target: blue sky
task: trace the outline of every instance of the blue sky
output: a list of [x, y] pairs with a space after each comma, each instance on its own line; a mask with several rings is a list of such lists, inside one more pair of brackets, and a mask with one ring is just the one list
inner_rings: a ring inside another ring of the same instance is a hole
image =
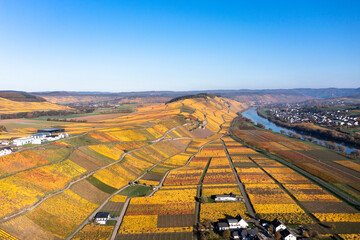
[[113, 91], [182, 90], [292, 88], [303, 87], [360, 87], [360, 1], [272, 1], [268, 0], [242, 1], [153, 0], [145, 1], [92, 1], [88, 0], [68, 1], [40, 1], [0, 0], [0, 75], [1, 89], [7, 89], [31, 91], [59, 90], [90, 91]]

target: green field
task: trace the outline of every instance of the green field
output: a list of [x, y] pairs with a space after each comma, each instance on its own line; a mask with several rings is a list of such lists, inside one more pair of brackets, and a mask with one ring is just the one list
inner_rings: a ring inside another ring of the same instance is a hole
[[137, 197], [149, 195], [152, 191], [152, 188], [149, 186], [138, 185], [134, 185], [126, 188], [118, 194], [130, 197]]

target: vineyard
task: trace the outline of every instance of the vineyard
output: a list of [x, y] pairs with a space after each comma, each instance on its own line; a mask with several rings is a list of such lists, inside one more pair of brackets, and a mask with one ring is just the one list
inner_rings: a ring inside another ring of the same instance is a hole
[[[246, 220], [252, 220], [251, 212], [255, 213], [257, 218], [270, 221], [278, 217], [286, 224], [314, 226], [320, 223], [340, 224], [346, 222], [360, 224], [360, 213], [341, 199], [310, 180], [305, 176], [280, 162], [246, 146], [228, 135], [232, 120], [247, 107], [232, 100], [214, 96], [194, 99], [184, 99], [166, 104], [147, 105], [130, 114], [90, 123], [66, 123], [62, 127], [74, 137], [50, 144], [20, 151], [0, 158], [0, 237], [5, 236], [12, 239], [192, 239], [199, 226], [208, 222], [215, 222], [240, 215]], [[324, 164], [331, 166], [331, 182], [335, 184], [351, 184], [352, 189], [358, 185], [352, 174], [359, 171], [357, 163], [334, 153], [327, 153], [326, 158], [319, 163], [317, 156], [323, 156], [318, 147], [259, 130], [248, 130], [234, 129], [234, 133], [241, 140], [279, 156], [325, 180], [327, 172], [321, 170]], [[106, 225], [98, 225], [93, 219], [96, 212], [109, 212], [111, 219]], [[240, 200], [233, 202], [215, 202], [214, 195], [234, 193]], [[360, 232], [329, 232], [333, 234], [343, 234], [347, 238]]]

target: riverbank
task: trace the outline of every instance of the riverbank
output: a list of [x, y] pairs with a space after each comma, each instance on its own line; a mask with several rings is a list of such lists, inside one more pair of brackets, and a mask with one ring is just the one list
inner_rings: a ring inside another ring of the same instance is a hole
[[[330, 140], [329, 139], [323, 138], [320, 136], [315, 136], [311, 134], [306, 135], [306, 133], [293, 128], [286, 128], [270, 121], [266, 118], [262, 117], [259, 113], [256, 108], [251, 108], [241, 113], [244, 117], [248, 118], [255, 122], [255, 124], [260, 123], [264, 125], [268, 129], [270, 129], [275, 132], [280, 133], [283, 131], [294, 134], [301, 134], [301, 139], [304, 140], [309, 141], [310, 138], [314, 140], [310, 142], [317, 142], [319, 145], [324, 146], [326, 141]], [[356, 150], [353, 145], [345, 144], [342, 142], [336, 141], [338, 144], [345, 147], [345, 152], [349, 154]]]
[[265, 112], [258, 108], [256, 113], [261, 117], [265, 118], [277, 125], [283, 127], [287, 129], [295, 130], [297, 132], [301, 134], [307, 134], [313, 137], [320, 138], [329, 141], [333, 141], [337, 143], [344, 144], [351, 146], [355, 148], [360, 148], [360, 137], [356, 137], [334, 130], [314, 125], [315, 124], [307, 123], [293, 124], [274, 119], [271, 115], [265, 113]]

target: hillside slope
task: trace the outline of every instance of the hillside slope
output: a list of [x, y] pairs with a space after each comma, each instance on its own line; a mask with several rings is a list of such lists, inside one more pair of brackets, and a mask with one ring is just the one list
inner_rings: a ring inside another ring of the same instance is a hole
[[[90, 224], [84, 228], [80, 225], [96, 211], [110, 211], [116, 216], [120, 213], [126, 197], [115, 194], [125, 187], [131, 188], [130, 182], [138, 181], [147, 185], [159, 185], [166, 172], [172, 169], [181, 167], [208, 142], [218, 139], [227, 132], [232, 119], [237, 116], [236, 112], [243, 110], [245, 106], [231, 100], [215, 97], [202, 99], [188, 99], [168, 104], [156, 104], [137, 109], [137, 112], [121, 117], [94, 123], [78, 123], [63, 127], [75, 137], [66, 140], [0, 157], [0, 190], [0, 230], [19, 239], [28, 239], [28, 235], [35, 239], [66, 239], [77, 230], [81, 229], [80, 234], [86, 234], [87, 229], [95, 226]], [[195, 199], [194, 186], [184, 192], [192, 192], [183, 207], [189, 208], [183, 217], [194, 218]], [[175, 234], [179, 231], [192, 231], [193, 221], [184, 223], [184, 228], [166, 228], [171, 234]], [[179, 205], [174, 197], [171, 204], [156, 200], [156, 196], [152, 200], [158, 209]], [[209, 160], [206, 156], [200, 163], [196, 181], [201, 175], [204, 164]], [[112, 225], [102, 229], [107, 234], [113, 230]], [[170, 190], [170, 196], [183, 192], [182, 190]], [[81, 235], [73, 239], [89, 239]], [[158, 216], [153, 214], [144, 216], [148, 218]], [[127, 225], [128, 216], [123, 224]], [[113, 210], [107, 210], [110, 205]], [[96, 237], [90, 239], [104, 239]], [[75, 136], [76, 132], [82, 135]], [[165, 228], [156, 228], [160, 231]]]
[[47, 101], [43, 98], [42, 97], [33, 95], [25, 92], [17, 91], [0, 91], [0, 98], [4, 98], [12, 101], [25, 102], [44, 102]]
[[0, 114], [12, 114], [24, 112], [46, 111], [55, 110], [70, 110], [72, 109], [68, 107], [55, 104], [44, 101], [31, 102], [13, 101], [8, 99], [2, 98], [0, 98]]

